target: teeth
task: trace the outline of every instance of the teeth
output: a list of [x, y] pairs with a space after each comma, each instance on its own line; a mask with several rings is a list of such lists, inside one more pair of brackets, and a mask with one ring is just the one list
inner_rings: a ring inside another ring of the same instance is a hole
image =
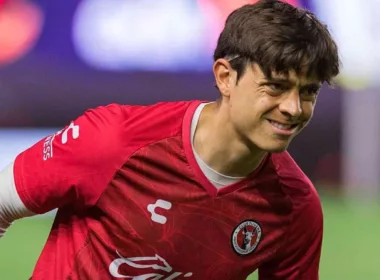
[[291, 125], [287, 125], [283, 124], [273, 121], [271, 121], [271, 124], [276, 127], [283, 130], [287, 130], [291, 128], [293, 126]]

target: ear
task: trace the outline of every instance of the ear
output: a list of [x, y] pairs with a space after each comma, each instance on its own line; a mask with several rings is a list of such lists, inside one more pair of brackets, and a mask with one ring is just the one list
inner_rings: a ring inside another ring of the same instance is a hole
[[231, 67], [230, 63], [225, 59], [222, 58], [215, 61], [213, 67], [213, 71], [216, 83], [217, 86], [219, 90], [223, 97], [229, 97], [230, 95], [230, 90], [233, 85], [234, 85], [233, 81], [233, 77], [234, 71]]

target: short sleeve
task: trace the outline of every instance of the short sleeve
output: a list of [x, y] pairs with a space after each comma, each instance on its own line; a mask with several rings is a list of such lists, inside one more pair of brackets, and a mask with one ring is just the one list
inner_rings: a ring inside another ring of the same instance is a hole
[[94, 205], [116, 171], [122, 164], [123, 160], [122, 156], [125, 145], [123, 138], [123, 124], [128, 115], [127, 108], [113, 104], [87, 111], [60, 131], [41, 140], [34, 145], [17, 156], [14, 165], [14, 178], [17, 191], [22, 201], [29, 210], [39, 214], [70, 204], [86, 207]]
[[288, 237], [283, 245], [279, 256], [259, 269], [259, 280], [284, 280], [319, 280], [319, 266], [321, 251], [323, 232], [323, 216], [320, 201], [314, 188], [313, 193], [310, 200], [305, 201], [304, 206], [295, 213], [291, 226], [288, 231]]

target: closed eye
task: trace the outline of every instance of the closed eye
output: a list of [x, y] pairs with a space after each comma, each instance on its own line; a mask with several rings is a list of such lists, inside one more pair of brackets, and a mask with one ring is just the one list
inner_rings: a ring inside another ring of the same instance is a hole
[[305, 88], [300, 91], [300, 94], [306, 96], [310, 97], [311, 96], [317, 96], [319, 92], [320, 88], [318, 87], [307, 87], [309, 88]]
[[276, 92], [283, 92], [289, 89], [290, 88], [286, 85], [282, 83], [270, 83], [266, 85], [271, 91]]

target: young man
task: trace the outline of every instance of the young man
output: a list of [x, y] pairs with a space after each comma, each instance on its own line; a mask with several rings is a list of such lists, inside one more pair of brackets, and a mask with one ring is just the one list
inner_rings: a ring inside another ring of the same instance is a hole
[[148, 106], [111, 105], [88, 111], [61, 131], [44, 139], [19, 155], [0, 175], [0, 227], [3, 231], [14, 219], [59, 209], [48, 240], [38, 261], [31, 279], [59, 280], [64, 279], [217, 279], [232, 280], [245, 279], [258, 268], [260, 279], [317, 280], [322, 238], [322, 211], [317, 193], [311, 183], [286, 151], [290, 141], [310, 122], [321, 83], [329, 81], [340, 72], [337, 47], [326, 28], [311, 13], [277, 1], [261, 1], [256, 4], [245, 6], [233, 12], [228, 18], [215, 52], [213, 70], [221, 98], [216, 102], [204, 103], [200, 101], [165, 103]]

